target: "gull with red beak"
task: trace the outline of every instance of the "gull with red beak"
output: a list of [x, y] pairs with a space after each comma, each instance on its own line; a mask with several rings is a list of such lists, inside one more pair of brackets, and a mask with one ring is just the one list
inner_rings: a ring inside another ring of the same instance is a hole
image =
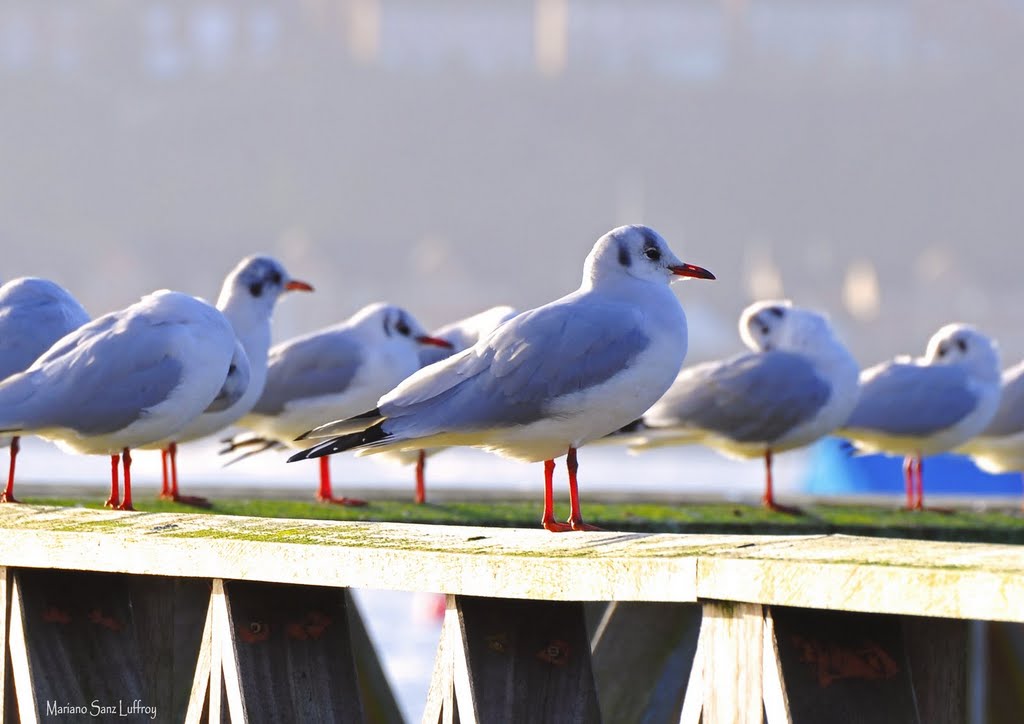
[[267, 375], [267, 365], [271, 334], [271, 316], [281, 294], [292, 291], [312, 292], [314, 288], [308, 283], [291, 277], [280, 262], [270, 256], [254, 255], [242, 259], [225, 278], [216, 306], [229, 321], [249, 360], [250, 373], [248, 386], [234, 404], [216, 411], [208, 410], [170, 438], [148, 445], [144, 449], [160, 449], [162, 458], [163, 485], [160, 498], [203, 507], [210, 505], [206, 499], [198, 496], [183, 496], [179, 493], [177, 469], [177, 445], [199, 439], [224, 429], [251, 411], [262, 393]]
[[[248, 448], [246, 455], [287, 444], [295, 445], [295, 437], [326, 419], [351, 416], [372, 406], [381, 395], [390, 390], [419, 368], [419, 350], [425, 346], [452, 347], [448, 341], [430, 336], [408, 312], [394, 305], [376, 303], [365, 307], [344, 322], [279, 344], [270, 350], [266, 382], [261, 396], [251, 411], [238, 422], [255, 433], [228, 439], [224, 454]], [[333, 496], [328, 460], [320, 462], [320, 485], [317, 496], [320, 501], [362, 506], [362, 500]]]
[[[378, 400], [375, 408], [356, 417], [327, 423], [303, 436], [307, 438], [331, 438], [293, 456], [291, 460], [320, 457], [354, 448], [364, 455], [390, 449], [411, 450], [442, 446], [469, 445], [521, 460], [545, 463], [545, 498], [541, 526], [551, 531], [594, 529], [581, 516], [577, 480], [577, 448], [623, 427], [643, 414], [670, 387], [686, 355], [688, 338], [685, 313], [668, 284], [682, 277], [715, 279], [708, 270], [680, 261], [657, 232], [645, 226], [623, 226], [599, 238], [585, 262], [582, 285], [573, 293], [507, 321], [472, 347], [441, 362], [425, 367]], [[553, 511], [554, 458], [567, 455], [571, 512], [567, 523], [556, 522]]]

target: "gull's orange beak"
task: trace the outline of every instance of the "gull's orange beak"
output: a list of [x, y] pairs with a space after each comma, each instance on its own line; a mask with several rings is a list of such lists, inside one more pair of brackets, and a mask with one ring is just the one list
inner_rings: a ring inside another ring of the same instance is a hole
[[310, 292], [314, 291], [313, 286], [306, 282], [293, 279], [287, 282], [284, 286], [284, 291], [301, 291]]
[[709, 271], [701, 267], [689, 264], [682, 264], [668, 267], [671, 272], [677, 276], [713, 280], [717, 278]]
[[452, 349], [453, 345], [446, 340], [429, 336], [423, 335], [415, 338], [418, 343], [425, 345], [435, 346], [447, 349]]

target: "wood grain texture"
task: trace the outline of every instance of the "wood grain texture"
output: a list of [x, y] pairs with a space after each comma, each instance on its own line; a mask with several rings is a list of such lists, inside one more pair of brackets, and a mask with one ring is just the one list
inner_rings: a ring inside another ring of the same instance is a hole
[[14, 707], [14, 702], [12, 697], [13, 689], [10, 685], [10, 671], [8, 665], [8, 649], [10, 606], [10, 588], [8, 579], [9, 573], [7, 568], [0, 567], [0, 606], [2, 606], [2, 622], [0, 622], [0, 722], [7, 722]]
[[213, 610], [212, 601], [208, 601], [196, 664], [191, 687], [188, 704], [184, 720], [186, 724], [199, 724], [209, 718], [209, 698], [213, 652]]
[[906, 724], [930, 722], [919, 717], [915, 703], [908, 659], [905, 654], [900, 617], [776, 607], [772, 610], [780, 659], [792, 720], [796, 724], [817, 724], [828, 721], [837, 724], [876, 724], [888, 722]]
[[20, 584], [16, 576], [12, 576], [10, 580], [11, 590], [10, 623], [8, 633], [8, 648], [15, 689], [17, 709], [17, 720], [25, 724], [36, 724], [38, 720], [38, 707], [35, 696], [35, 689], [32, 679], [32, 670], [29, 663], [29, 649], [26, 635], [25, 610]]
[[959, 724], [968, 720], [967, 693], [968, 621], [929, 618], [903, 617], [902, 621], [905, 649], [913, 683], [913, 688], [921, 721], [931, 724]]
[[764, 645], [762, 662], [763, 676], [763, 694], [766, 724], [793, 724], [781, 663], [773, 614], [770, 609], [766, 609], [764, 619]]
[[[225, 677], [237, 677], [239, 695], [244, 702], [245, 720], [251, 722], [330, 722], [363, 724], [363, 711], [352, 651], [344, 592], [338, 589], [309, 586], [303, 587], [225, 580], [226, 615], [234, 657], [224, 668]], [[232, 684], [227, 684], [228, 700], [232, 702]], [[232, 720], [237, 721], [232, 704]]]
[[[470, 720], [465, 714], [471, 707], [473, 720], [480, 722], [556, 722], [568, 724], [601, 721], [591, 664], [590, 650], [581, 603], [458, 597], [459, 635], [454, 667], [455, 689], [461, 721]], [[459, 683], [460, 673], [468, 678], [468, 693]], [[471, 702], [464, 701], [467, 693]]]
[[677, 722], [680, 718], [687, 683], [695, 657], [701, 618], [701, 607], [696, 604], [667, 604], [640, 602], [611, 602], [591, 642], [594, 674], [603, 718], [610, 722]]
[[763, 720], [763, 676], [762, 665], [764, 629], [763, 608], [759, 605], [725, 602], [704, 602], [700, 635], [703, 664], [703, 710], [702, 721], [706, 724], [761, 724]]

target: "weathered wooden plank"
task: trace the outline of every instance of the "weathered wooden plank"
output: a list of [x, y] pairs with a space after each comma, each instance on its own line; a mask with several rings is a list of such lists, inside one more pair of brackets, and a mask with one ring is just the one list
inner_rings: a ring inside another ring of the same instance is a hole
[[931, 724], [959, 724], [968, 720], [967, 695], [968, 621], [930, 618], [903, 617], [901, 621], [907, 658], [912, 676], [913, 688], [921, 721]]
[[367, 722], [375, 724], [403, 724], [403, 718], [390, 684], [381, 664], [372, 640], [364, 623], [358, 606], [349, 589], [344, 589], [345, 603], [347, 613], [353, 653], [362, 702]]
[[38, 710], [31, 668], [29, 664], [29, 649], [26, 635], [25, 608], [20, 585], [16, 577], [12, 577], [11, 584], [12, 591], [11, 596], [10, 620], [8, 632], [8, 649], [15, 687], [17, 710], [17, 719], [24, 724], [35, 724], [39, 721]]
[[704, 664], [703, 645], [700, 639], [698, 638], [694, 661], [690, 671], [690, 675], [686, 685], [685, 696], [680, 717], [679, 724], [700, 724], [703, 707], [704, 693], [704, 685], [703, 670]]
[[761, 724], [763, 720], [763, 676], [762, 665], [764, 629], [763, 608], [759, 605], [714, 601], [706, 601], [703, 606], [703, 615], [700, 635], [703, 664], [703, 688], [704, 696], [702, 721], [706, 724]]
[[209, 699], [213, 653], [213, 607], [211, 598], [208, 603], [195, 670], [185, 717], [185, 724], [199, 724], [209, 718]]
[[442, 724], [444, 710], [447, 704], [452, 703], [454, 681], [453, 676], [453, 654], [450, 647], [451, 634], [448, 629], [457, 622], [457, 612], [450, 616], [446, 613], [440, 632], [438, 647], [435, 657], [433, 671], [431, 676], [427, 699], [421, 724]]
[[834, 536], [821, 538], [780, 540], [772, 544], [748, 545], [701, 554], [698, 566], [698, 594], [701, 598], [753, 602], [785, 606], [968, 619], [1024, 621], [1024, 546], [992, 545]]
[[773, 615], [771, 609], [765, 609], [764, 624], [764, 644], [762, 664], [763, 674], [763, 695], [766, 724], [793, 724], [788, 698], [788, 693], [785, 686]]
[[[241, 718], [235, 713], [244, 706], [245, 720], [252, 722], [347, 722], [363, 724], [363, 711], [353, 657], [344, 592], [338, 589], [309, 586], [301, 587], [227, 580], [224, 584], [227, 605], [222, 622], [227, 628], [234, 656], [226, 649], [224, 670], [233, 723]], [[241, 700], [235, 704], [233, 691]], [[215, 633], [218, 621], [215, 614]]]
[[13, 707], [13, 701], [11, 697], [12, 691], [8, 681], [10, 673], [7, 663], [8, 657], [7, 650], [10, 609], [10, 601], [9, 572], [7, 568], [0, 567], [0, 606], [2, 606], [2, 622], [0, 622], [0, 722], [6, 722]]
[[[559, 536], [542, 530], [504, 529], [382, 523], [268, 519], [194, 514], [155, 514], [23, 506], [13, 514], [0, 507], [0, 530], [11, 544], [0, 551], [0, 565], [43, 567], [304, 584], [313, 581], [325, 586], [434, 591], [469, 595], [556, 600], [612, 600], [695, 601], [696, 559], [701, 552], [758, 542], [777, 541], [779, 537], [702, 535], [685, 536], [598, 532]], [[571, 565], [573, 576], [563, 575]]]
[[460, 721], [489, 722], [503, 721], [587, 723], [601, 721], [591, 664], [590, 650], [581, 603], [533, 601], [469, 597], [457, 597], [459, 641], [453, 646], [455, 691]]
[[876, 724], [880, 722], [932, 722], [919, 717], [913, 695], [913, 686], [904, 649], [900, 617], [775, 607], [772, 611], [780, 660], [793, 724], [817, 724], [825, 721], [840, 724]]
[[667, 604], [640, 602], [611, 602], [591, 640], [594, 675], [603, 718], [610, 722], [677, 722], [680, 718], [686, 686], [695, 657], [701, 618], [701, 607], [696, 604]]

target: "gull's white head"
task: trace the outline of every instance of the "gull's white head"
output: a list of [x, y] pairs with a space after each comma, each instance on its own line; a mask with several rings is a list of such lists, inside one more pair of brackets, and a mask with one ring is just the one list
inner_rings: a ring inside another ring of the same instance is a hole
[[429, 336], [420, 323], [405, 310], [397, 306], [383, 303], [375, 303], [365, 307], [356, 313], [350, 320], [351, 327], [370, 343], [379, 344], [398, 349], [418, 351], [422, 346], [433, 346], [448, 349], [452, 347], [451, 343], [445, 340]]
[[261, 309], [268, 315], [281, 294], [290, 291], [312, 291], [313, 287], [306, 282], [294, 279], [287, 273], [282, 264], [272, 257], [260, 255], [245, 257], [225, 278], [216, 307], [223, 310], [230, 306], [241, 304]]
[[669, 283], [681, 278], [716, 279], [712, 273], [703, 268], [682, 262], [669, 248], [664, 239], [651, 228], [640, 225], [630, 225], [616, 228], [604, 235], [596, 242], [585, 263], [584, 270], [584, 285], [597, 286], [617, 280], [632, 279], [662, 283]]
[[835, 336], [827, 317], [813, 310], [795, 306], [788, 300], [770, 300], [755, 303], [747, 307], [741, 315], [739, 325], [740, 336], [747, 347], [754, 351], [769, 351], [775, 349], [812, 353], [821, 347], [835, 341]]
[[965, 366], [974, 376], [989, 381], [1000, 381], [1001, 375], [998, 347], [995, 341], [972, 326], [960, 323], [946, 325], [933, 335], [928, 344], [924, 359], [926, 365], [957, 364]]

